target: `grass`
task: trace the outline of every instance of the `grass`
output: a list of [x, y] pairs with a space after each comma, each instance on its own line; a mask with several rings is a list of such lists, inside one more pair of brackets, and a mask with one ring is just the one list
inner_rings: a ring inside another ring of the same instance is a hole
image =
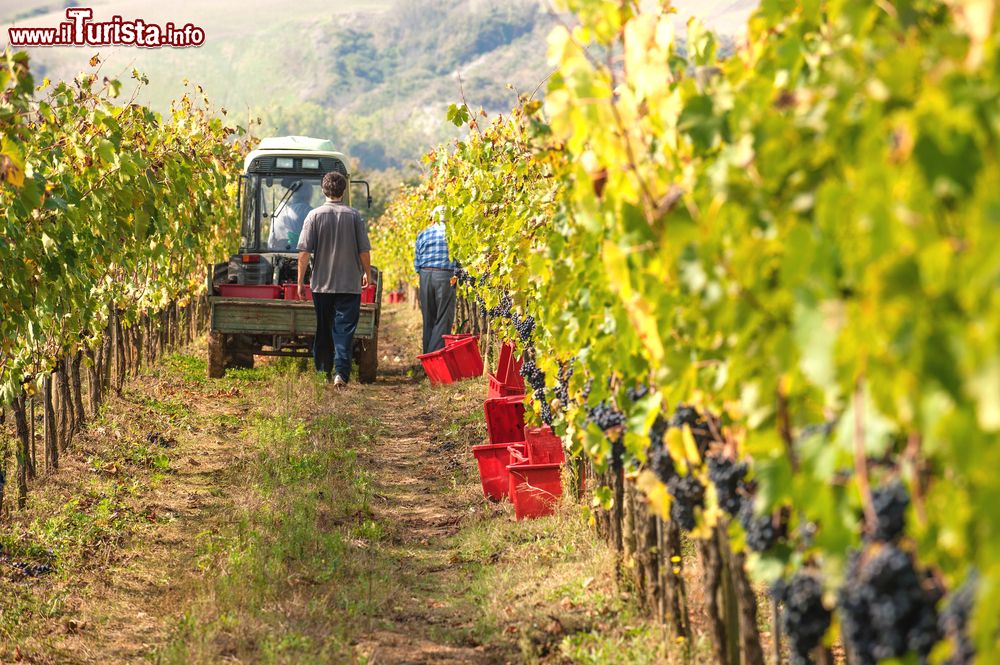
[[[251, 498], [237, 509], [231, 523], [217, 532], [203, 534], [199, 539], [199, 565], [206, 589], [178, 623], [168, 644], [152, 656], [159, 663], [210, 663], [228, 657], [264, 663], [318, 663], [349, 658], [352, 652], [349, 641], [351, 624], [371, 615], [377, 600], [370, 594], [371, 557], [366, 553], [384, 538], [385, 528], [371, 518], [372, 474], [359, 466], [357, 452], [352, 443], [365, 441], [350, 424], [331, 414], [307, 420], [287, 412], [258, 417], [249, 425], [246, 435], [250, 448], [237, 473], [243, 477]], [[312, 377], [303, 377], [294, 387], [298, 398], [313, 395]], [[299, 629], [287, 631], [290, 616]]]
[[[150, 522], [150, 516], [134, 511], [132, 498], [143, 489], [140, 478], [134, 477], [127, 482], [113, 478], [97, 477], [89, 480], [81, 492], [66, 500], [51, 494], [37, 498], [33, 510], [34, 517], [27, 522], [15, 521], [5, 525], [0, 532], [0, 551], [9, 563], [26, 566], [39, 572], [26, 574], [26, 582], [36, 578], [42, 580], [50, 570], [59, 584], [67, 583], [83, 567], [97, 561], [106, 560], [130, 537]], [[17, 644], [26, 639], [37, 638], [37, 621], [58, 618], [64, 611], [63, 601], [67, 591], [58, 589], [51, 593], [36, 593], [28, 583], [7, 583], [0, 577], [4, 601], [0, 608], [0, 643]], [[0, 661], [4, 651], [0, 647]]]
[[[70, 583], [81, 571], [114, 561], [125, 543], [150, 526], [162, 522], [169, 517], [142, 508], [139, 499], [157, 488], [173, 473], [171, 455], [177, 442], [172, 433], [190, 428], [196, 418], [187, 402], [171, 393], [171, 386], [199, 386], [197, 379], [205, 375], [204, 362], [198, 356], [175, 353], [123, 390], [122, 398], [112, 398], [88, 426], [88, 430], [63, 457], [64, 468], [48, 482], [34, 485], [27, 510], [0, 526], [0, 562], [52, 572], [6, 579], [0, 567], [0, 593], [5, 599], [0, 609], [0, 661], [7, 655], [4, 646], [48, 639], [38, 622], [59, 618], [64, 611], [62, 586]], [[153, 379], [156, 391], [143, 382]]]
[[658, 663], [666, 660], [662, 628], [640, 616], [631, 600], [615, 587], [615, 563], [613, 555], [588, 526], [578, 507], [568, 503], [558, 515], [512, 524], [504, 520], [488, 519], [466, 528], [456, 536], [457, 560], [473, 574], [470, 595], [483, 610], [477, 628], [481, 641], [495, 641], [514, 634], [519, 658], [522, 662], [621, 663]]
[[200, 355], [193, 355], [181, 352], [174, 352], [169, 354], [160, 361], [157, 371], [163, 375], [171, 376], [188, 384], [197, 385], [202, 385], [208, 382], [207, 373], [207, 360]]
[[[594, 535], [579, 507], [571, 505], [554, 517], [518, 524], [485, 510], [445, 542], [422, 543], [399, 539], [399, 525], [380, 522], [371, 509], [380, 486], [392, 482], [366, 460], [377, 438], [388, 434], [386, 424], [363, 412], [343, 416], [310, 414], [315, 388], [312, 377], [277, 371], [269, 377], [276, 392], [288, 392], [296, 408], [254, 418], [247, 429], [248, 452], [235, 474], [242, 477], [254, 498], [240, 507], [228, 527], [199, 536], [199, 566], [205, 589], [177, 623], [169, 643], [152, 656], [157, 663], [206, 663], [229, 659], [268, 663], [365, 661], [353, 643], [372, 630], [407, 631], [412, 607], [445, 606], [445, 616], [472, 615], [471, 626], [433, 622], [420, 625], [421, 637], [443, 644], [484, 644], [525, 662], [560, 661], [584, 663], [649, 663], [663, 660], [662, 632], [638, 616], [631, 602], [614, 587], [614, 558]], [[475, 401], [462, 396], [440, 435], [446, 441], [476, 437], [482, 424]], [[459, 499], [468, 489], [468, 469], [441, 474], [439, 491]], [[431, 581], [422, 572], [446, 565], [454, 574]], [[394, 595], [405, 590], [406, 602]]]

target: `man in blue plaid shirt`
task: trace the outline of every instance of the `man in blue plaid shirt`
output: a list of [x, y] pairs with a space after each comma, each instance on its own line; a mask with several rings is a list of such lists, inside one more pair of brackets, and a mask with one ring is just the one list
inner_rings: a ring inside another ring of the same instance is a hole
[[456, 264], [449, 257], [445, 231], [443, 206], [439, 206], [432, 213], [432, 224], [419, 233], [416, 240], [414, 268], [419, 275], [420, 300], [423, 322], [423, 353], [428, 353], [444, 347], [443, 335], [451, 332], [455, 310], [455, 288], [453, 281]]

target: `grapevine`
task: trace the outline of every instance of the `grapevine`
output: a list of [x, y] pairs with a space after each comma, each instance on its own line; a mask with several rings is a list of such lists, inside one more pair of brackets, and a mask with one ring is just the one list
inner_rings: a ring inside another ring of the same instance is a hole
[[[991, 538], [999, 479], [981, 470], [1000, 467], [1000, 304], [995, 283], [1000, 230], [993, 221], [1000, 204], [999, 124], [991, 120], [1000, 106], [998, 24], [990, 3], [932, 0], [899, 6], [873, 3], [763, 3], [748, 25], [744, 46], [723, 61], [714, 35], [692, 20], [680, 50], [672, 15], [655, 4], [595, 0], [561, 4], [575, 15], [579, 29], [557, 27], [548, 39], [555, 71], [542, 98], [526, 99], [490, 124], [481, 116], [467, 138], [428, 154], [426, 178], [390, 205], [374, 241], [390, 255], [403, 255], [418, 223], [438, 204], [448, 208], [449, 246], [462, 265], [485, 279], [461, 287], [482, 299], [504, 337], [527, 346], [509, 322], [512, 311], [532, 313], [531, 357], [561, 404], [553, 425], [599, 466], [621, 447], [626, 468], [642, 465], [637, 480], [658, 519], [694, 522], [693, 537], [708, 537], [720, 522], [711, 500], [698, 509], [699, 479], [712, 480], [723, 514], [740, 505], [730, 532], [749, 549], [748, 567], [770, 583], [806, 560], [818, 565], [838, 602], [839, 621], [863, 658], [884, 653], [926, 655], [939, 637], [925, 573], [958, 586], [971, 566], [981, 580], [967, 623], [981, 663], [1000, 658], [1000, 574]], [[912, 620], [923, 632], [867, 637], [876, 613], [883, 627], [893, 625], [878, 598], [909, 594]], [[753, 490], [709, 477], [719, 453], [746, 467]], [[564, 358], [575, 358], [575, 399], [558, 376]], [[659, 413], [668, 414], [670, 428], [649, 436]], [[548, 396], [533, 384], [528, 399]]]
[[[182, 96], [164, 116], [121, 97], [126, 84], [87, 71], [70, 82], [35, 84], [26, 54], [7, 51], [1, 56], [3, 111], [0, 115], [0, 261], [6, 273], [0, 301], [0, 405], [23, 405], [26, 396], [37, 394], [53, 372], [80, 371], [84, 358], [100, 349], [109, 330], [134, 331], [138, 324], [173, 306], [185, 306], [205, 291], [205, 266], [230, 256], [237, 241], [235, 198], [237, 187], [236, 165], [245, 149], [240, 128], [226, 124], [200, 91]], [[26, 500], [25, 455], [18, 455], [19, 504]], [[145, 85], [145, 77], [133, 70], [134, 87]], [[50, 467], [57, 466], [56, 450], [51, 449]]]

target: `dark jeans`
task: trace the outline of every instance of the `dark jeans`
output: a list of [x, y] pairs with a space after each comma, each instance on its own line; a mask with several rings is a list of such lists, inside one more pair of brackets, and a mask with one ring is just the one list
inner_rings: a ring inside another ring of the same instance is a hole
[[334, 371], [346, 381], [350, 378], [353, 338], [359, 319], [361, 304], [361, 294], [314, 293], [313, 298], [317, 321], [317, 328], [313, 350], [316, 370], [331, 375]]
[[443, 335], [451, 332], [455, 311], [455, 287], [450, 283], [454, 273], [448, 270], [420, 270], [420, 302], [423, 319], [423, 354], [438, 350], [444, 347]]

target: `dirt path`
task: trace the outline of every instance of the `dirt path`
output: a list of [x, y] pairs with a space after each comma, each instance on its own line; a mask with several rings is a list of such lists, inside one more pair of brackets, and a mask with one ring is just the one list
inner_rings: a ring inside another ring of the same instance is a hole
[[[481, 402], [486, 386], [473, 380], [441, 389], [429, 386], [416, 362], [419, 317], [404, 305], [383, 312], [379, 381], [335, 390], [289, 363], [271, 363], [218, 380], [205, 380], [204, 349], [196, 347], [172, 356], [131, 384], [65, 457], [64, 468], [37, 486], [30, 509], [0, 531], [0, 663], [296, 663], [443, 664], [535, 662], [659, 662], [657, 631], [644, 627], [614, 587], [613, 559], [572, 505], [554, 518], [515, 524], [509, 504], [484, 503], [470, 446], [486, 439]], [[5, 563], [53, 561], [55, 573], [29, 578]], [[622, 648], [638, 642], [634, 655]]]
[[[140, 500], [140, 510], [157, 521], [156, 527], [142, 530], [125, 547], [112, 565], [105, 569], [97, 569], [75, 581], [66, 591], [71, 594], [77, 617], [59, 646], [63, 654], [85, 662], [133, 662], [141, 659], [165, 639], [171, 612], [185, 601], [184, 579], [195, 572], [198, 536], [219, 523], [229, 503], [225, 489], [231, 484], [230, 473], [232, 461], [238, 454], [237, 427], [220, 425], [216, 431], [199, 431], [177, 447], [178, 462], [175, 473]], [[243, 416], [248, 412], [248, 407], [236, 404], [221, 410], [219, 415]]]
[[[478, 644], [472, 633], [479, 609], [464, 601], [467, 573], [454, 563], [458, 555], [456, 543], [451, 539], [482, 503], [475, 487], [469, 488], [468, 446], [483, 434], [477, 419], [476, 390], [434, 392], [424, 383], [400, 379], [411, 369], [417, 377], [420, 370], [406, 364], [386, 373], [365, 398], [363, 403], [384, 426], [383, 434], [377, 438], [370, 462], [393, 472], [379, 476], [379, 493], [382, 500], [375, 505], [375, 518], [391, 527], [385, 553], [391, 558], [398, 592], [380, 628], [368, 632], [359, 642], [359, 651], [376, 663], [485, 663], [502, 661], [497, 650]], [[401, 335], [406, 318], [388, 323], [389, 358], [413, 358], [416, 350], [402, 340], [419, 338], [412, 329]]]
[[[111, 441], [139, 441], [162, 433], [171, 468], [164, 474], [122, 462], [105, 464], [97, 475], [109, 483], [133, 481], [135, 486], [120, 502], [130, 518], [115, 531], [93, 542], [56, 577], [32, 579], [0, 578], [0, 584], [15, 585], [41, 603], [58, 603], [58, 612], [33, 617], [34, 627], [6, 656], [16, 661], [89, 663], [134, 662], [154, 657], [205, 585], [199, 573], [204, 536], [226, 528], [236, 507], [250, 500], [239, 476], [247, 455], [242, 424], [267, 410], [253, 384], [236, 379], [220, 383], [199, 380], [197, 363], [178, 372], [154, 373], [138, 381], [109, 406], [108, 415], [80, 440], [62, 468], [36, 495], [32, 515], [36, 522], [70, 496], [87, 496], [101, 448]], [[392, 599], [376, 607], [355, 628], [356, 653], [374, 663], [480, 663], [495, 660], [469, 636], [477, 608], [461, 603], [462, 572], [450, 564], [455, 555], [447, 539], [456, 533], [476, 496], [456, 490], [455, 473], [467, 484], [468, 468], [458, 458], [481, 433], [473, 417], [455, 426], [455, 417], [474, 409], [474, 400], [461, 391], [445, 393], [430, 390], [413, 360], [414, 318], [403, 308], [385, 312], [382, 331], [383, 370], [377, 384], [323, 392], [309, 417], [336, 415], [365, 433], [366, 444], [358, 446], [359, 464], [373, 472], [375, 497], [368, 518], [385, 528], [377, 562], [370, 563], [371, 595]], [[451, 440], [440, 439], [439, 434], [451, 428]]]

